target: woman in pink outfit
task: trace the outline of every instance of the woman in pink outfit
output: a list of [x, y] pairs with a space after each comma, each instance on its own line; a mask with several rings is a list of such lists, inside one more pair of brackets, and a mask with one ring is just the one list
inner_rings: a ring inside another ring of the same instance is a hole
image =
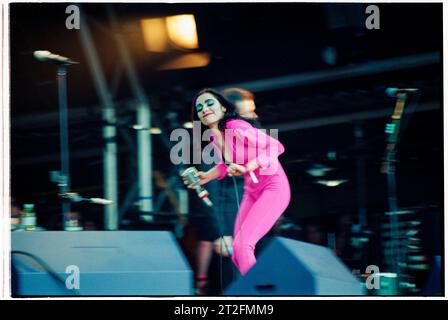
[[234, 105], [213, 89], [203, 89], [193, 100], [194, 113], [203, 125], [211, 129], [211, 140], [220, 154], [223, 161], [219, 163], [208, 171], [199, 173], [201, 186], [214, 179], [222, 179], [228, 176], [237, 176], [244, 175], [244, 193], [236, 219], [234, 228], [232, 261], [243, 276], [257, 262], [254, 253], [257, 242], [273, 227], [275, 223], [288, 206], [290, 199], [290, 186], [286, 175], [277, 157], [285, 150], [281, 143], [253, 126], [251, 120], [241, 117], [236, 113]]

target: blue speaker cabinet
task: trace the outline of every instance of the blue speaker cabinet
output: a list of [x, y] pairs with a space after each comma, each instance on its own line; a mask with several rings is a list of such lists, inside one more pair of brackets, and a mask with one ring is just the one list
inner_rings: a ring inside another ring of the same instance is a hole
[[364, 294], [363, 286], [351, 272], [333, 252], [324, 247], [281, 237], [274, 237], [257, 259], [257, 263], [243, 276], [228, 286], [224, 295], [233, 296], [247, 295], [252, 296], [264, 295], [275, 296], [279, 295], [292, 296], [312, 296], [316, 295], [329, 296], [355, 296]]
[[189, 295], [193, 294], [192, 271], [175, 238], [170, 232], [162, 231], [81, 231], [77, 232], [51, 231], [38, 231], [34, 232], [16, 232], [12, 234], [12, 256], [13, 282], [16, 291], [12, 295], [23, 296], [157, 296]]

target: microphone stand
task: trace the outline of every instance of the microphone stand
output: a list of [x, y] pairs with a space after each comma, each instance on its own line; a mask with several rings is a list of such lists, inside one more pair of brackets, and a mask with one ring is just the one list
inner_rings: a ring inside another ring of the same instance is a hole
[[[50, 61], [57, 64], [57, 70], [56, 75], [58, 90], [59, 121], [60, 135], [60, 163], [61, 167], [60, 172], [54, 172], [52, 179], [52, 182], [58, 182], [59, 194], [65, 194], [69, 192], [70, 188], [69, 152], [68, 126], [67, 95], [67, 67], [72, 64], [78, 64], [78, 62], [70, 60], [68, 58], [52, 54], [48, 51], [45, 50], [41, 51], [35, 51], [34, 54], [35, 58], [41, 61]], [[65, 228], [67, 219], [67, 215], [70, 211], [70, 203], [66, 202], [62, 203], [63, 228]]]
[[[59, 115], [60, 137], [60, 158], [61, 164], [60, 177], [58, 185], [60, 194], [65, 194], [70, 191], [70, 181], [69, 158], [69, 148], [68, 125], [67, 96], [67, 69], [68, 63], [60, 63], [57, 67], [58, 100], [59, 104]], [[62, 227], [66, 227], [67, 215], [71, 208], [70, 203], [66, 201], [62, 201], [62, 207], [63, 223]]]

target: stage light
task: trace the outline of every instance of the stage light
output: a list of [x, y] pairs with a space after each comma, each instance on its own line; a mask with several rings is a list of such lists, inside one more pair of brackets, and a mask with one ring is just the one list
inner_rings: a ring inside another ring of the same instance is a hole
[[186, 49], [194, 49], [198, 48], [198, 40], [194, 15], [188, 14], [182, 14], [184, 15], [179, 15], [167, 17], [166, 20], [168, 35], [171, 41], [177, 46]]
[[140, 131], [148, 131], [152, 134], [161, 134], [161, 129], [156, 127], [148, 128], [141, 125], [136, 124], [131, 126], [132, 129]]
[[151, 134], [161, 134], [162, 132], [160, 128], [152, 127], [154, 128], [150, 128], [149, 131]]
[[141, 26], [146, 49], [151, 52], [167, 52], [173, 49], [190, 50], [198, 48], [198, 41], [196, 25], [194, 15], [190, 14], [179, 15], [157, 18], [141, 19]]
[[166, 58], [161, 60], [159, 64], [155, 66], [155, 70], [171, 70], [204, 67], [210, 63], [211, 57], [208, 53], [198, 51], [199, 46], [198, 42], [197, 29], [194, 15], [190, 14], [181, 14], [172, 16], [155, 18], [149, 18], [140, 20], [141, 27], [146, 50], [150, 52], [165, 53], [170, 53], [164, 57]]
[[188, 122], [184, 122], [183, 125], [183, 127], [189, 129], [193, 128], [193, 122], [189, 121]]
[[315, 183], [323, 185], [329, 187], [336, 187], [348, 181], [347, 179], [336, 179], [334, 180], [319, 180], [315, 181]]
[[141, 24], [145, 46], [148, 51], [155, 52], [164, 52], [168, 50], [167, 32], [166, 28], [165, 19], [163, 18], [152, 18], [148, 19], [142, 19]]

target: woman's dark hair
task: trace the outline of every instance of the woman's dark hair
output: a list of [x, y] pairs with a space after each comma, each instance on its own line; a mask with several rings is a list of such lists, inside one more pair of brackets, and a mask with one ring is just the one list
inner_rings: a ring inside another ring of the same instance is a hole
[[236, 108], [234, 104], [224, 97], [221, 93], [214, 89], [206, 88], [197, 93], [192, 102], [192, 116], [193, 120], [199, 120], [196, 110], [195, 106], [197, 98], [201, 95], [205, 93], [209, 93], [213, 95], [226, 110], [222, 119], [218, 123], [218, 130], [224, 131], [226, 127], [226, 123], [231, 120], [240, 119], [238, 120], [243, 120], [249, 123], [254, 127], [254, 120], [246, 118], [241, 116], [236, 112]]

